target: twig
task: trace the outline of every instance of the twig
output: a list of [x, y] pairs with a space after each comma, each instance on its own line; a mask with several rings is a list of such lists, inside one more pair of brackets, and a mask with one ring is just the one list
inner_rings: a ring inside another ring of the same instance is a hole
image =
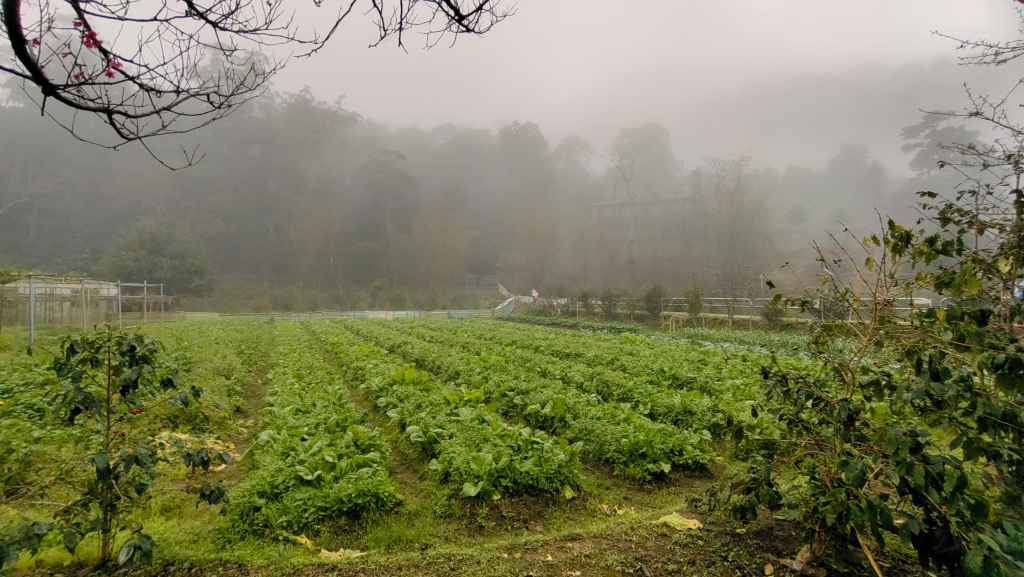
[[864, 553], [877, 577], [885, 577], [881, 569], [870, 550], [861, 536], [858, 530], [854, 527], [854, 532], [863, 553]]

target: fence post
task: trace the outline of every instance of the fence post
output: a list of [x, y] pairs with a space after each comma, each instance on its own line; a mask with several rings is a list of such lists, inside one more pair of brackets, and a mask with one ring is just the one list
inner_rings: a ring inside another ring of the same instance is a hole
[[117, 281], [116, 306], [116, 311], [118, 324], [118, 328], [121, 329], [123, 328], [122, 315], [122, 304], [121, 281], [119, 280]]
[[162, 322], [164, 319], [165, 308], [164, 305], [164, 284], [160, 282], [160, 321]]
[[146, 323], [148, 314], [148, 281], [144, 280], [143, 285], [143, 301], [142, 322], [143, 326]]
[[87, 300], [86, 293], [85, 280], [83, 277], [80, 281], [80, 292], [82, 312], [82, 329], [84, 332], [87, 328], [88, 321], [87, 316]]
[[29, 300], [28, 323], [28, 351], [30, 355], [33, 349], [35, 333], [35, 328], [34, 324], [35, 320], [35, 294], [34, 277], [29, 275]]

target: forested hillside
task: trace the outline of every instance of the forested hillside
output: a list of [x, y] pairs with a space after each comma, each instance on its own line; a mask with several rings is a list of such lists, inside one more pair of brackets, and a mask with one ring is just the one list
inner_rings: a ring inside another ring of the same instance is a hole
[[[672, 146], [681, 137], [654, 123], [624, 126], [604, 148], [575, 135], [554, 141], [536, 124], [523, 120], [485, 131], [451, 124], [428, 129], [388, 127], [337, 104], [321, 102], [308, 90], [293, 94], [276, 93], [246, 106], [222, 122], [224, 129], [203, 134], [202, 161], [184, 171], [164, 171], [143, 150], [130, 147], [115, 153], [70, 139], [59, 127], [38, 122], [38, 114], [12, 86], [0, 114], [0, 141], [6, 152], [0, 160], [0, 262], [52, 273], [83, 272], [103, 278], [163, 279], [176, 294], [204, 297], [203, 307], [259, 310], [328, 307], [424, 307], [475, 304], [494, 295], [496, 280], [516, 291], [566, 295], [607, 290], [634, 291], [659, 283], [675, 293], [700, 284], [708, 295], [762, 296], [761, 274], [793, 287], [812, 281], [817, 270], [807, 240], [828, 230], [875, 227], [875, 210], [912, 216], [913, 192], [927, 187], [950, 188], [934, 172], [938, 143], [970, 137], [959, 129], [919, 125], [903, 132], [911, 169], [899, 173], [879, 162], [868, 148], [836, 139], [832, 159], [824, 166], [766, 166], [754, 157], [680, 159]], [[181, 141], [155, 141], [159, 154], [173, 157]], [[142, 264], [155, 258], [168, 260], [175, 272]]]

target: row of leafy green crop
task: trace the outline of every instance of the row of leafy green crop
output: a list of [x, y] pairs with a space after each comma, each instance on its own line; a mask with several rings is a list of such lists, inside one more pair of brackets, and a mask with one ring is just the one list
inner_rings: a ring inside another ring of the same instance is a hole
[[334, 356], [347, 380], [364, 388], [382, 412], [397, 423], [410, 443], [431, 459], [429, 467], [440, 484], [451, 487], [451, 492], [465, 497], [498, 498], [504, 495], [542, 494], [572, 497], [578, 491], [581, 475], [578, 447], [528, 427], [510, 424], [480, 401], [476, 393], [444, 385], [426, 373], [408, 366], [383, 349], [363, 341], [339, 324], [312, 325], [324, 345]]
[[[546, 327], [507, 323], [499, 321], [475, 321], [467, 326], [480, 338], [502, 342], [513, 342], [519, 346], [568, 360], [574, 360], [590, 366], [602, 366], [619, 371], [637, 381], [663, 387], [700, 390], [714, 397], [736, 398], [738, 402], [750, 396], [748, 391], [760, 389], [760, 367], [774, 362], [771, 354], [747, 350], [729, 350], [692, 345], [683, 341], [666, 341], [631, 335], [612, 335], [554, 330]], [[784, 367], [802, 371], [814, 371], [818, 365], [802, 357], [778, 356], [776, 361]]]
[[675, 467], [698, 468], [706, 466], [710, 459], [709, 434], [705, 431], [680, 430], [668, 425], [654, 422], [635, 411], [627, 404], [605, 402], [595, 395], [582, 392], [555, 380], [541, 377], [532, 371], [495, 354], [474, 354], [460, 349], [422, 341], [403, 334], [403, 325], [368, 321], [343, 323], [346, 328], [415, 364], [446, 382], [473, 392], [484, 402], [493, 404], [502, 414], [582, 445], [583, 454], [590, 460], [609, 464], [623, 477], [644, 480], [665, 475]]
[[0, 365], [0, 473], [0, 503], [11, 502], [39, 494], [50, 486], [52, 480], [60, 478], [71, 468], [64, 465], [76, 455], [76, 446], [83, 434], [81, 430], [63, 427], [57, 414], [53, 411], [51, 398], [56, 388], [56, 380], [49, 368], [50, 357], [43, 354], [32, 356], [12, 352]]
[[627, 334], [646, 335], [661, 339], [680, 340], [709, 345], [726, 346], [736, 346], [789, 354], [804, 353], [808, 350], [809, 338], [806, 334], [789, 331], [741, 330], [725, 328], [681, 327], [670, 333], [656, 331], [647, 326], [632, 323], [612, 322], [598, 322], [562, 317], [519, 315], [503, 317], [506, 322], [588, 331], [610, 334]]
[[276, 342], [276, 358], [270, 374], [263, 429], [250, 450], [254, 463], [254, 470], [231, 496], [230, 521], [232, 529], [239, 534], [303, 531], [318, 527], [326, 521], [392, 509], [401, 502], [387, 469], [389, 448], [381, 432], [368, 426], [365, 415], [353, 406], [339, 375], [326, 361], [318, 346], [295, 323], [278, 323]]
[[719, 351], [702, 347], [661, 342], [634, 335], [614, 335], [560, 331], [537, 326], [494, 322], [487, 323], [483, 338], [524, 337], [523, 345], [560, 357], [612, 368], [655, 385], [674, 388], [696, 388], [702, 390], [714, 390], [732, 379], [747, 377], [750, 373], [744, 363], [727, 362], [723, 368], [719, 359], [730, 361], [745, 358], [763, 358], [760, 354], [729, 351]]
[[273, 327], [267, 323], [255, 327], [251, 321], [228, 321], [213, 323], [202, 321], [182, 321], [145, 326], [142, 331], [159, 339], [170, 356], [191, 381], [204, 384], [204, 406], [188, 406], [167, 415], [170, 422], [164, 423], [165, 427], [216, 436], [220, 438], [245, 436], [248, 422], [239, 416], [254, 417], [245, 414], [247, 397], [251, 394], [247, 389], [267, 369], [274, 336]]
[[634, 323], [607, 321], [600, 322], [557, 316], [543, 316], [516, 314], [503, 317], [503, 320], [519, 323], [600, 332], [612, 334], [622, 334], [626, 333], [639, 334], [645, 330], [644, 326]]
[[472, 352], [477, 355], [490, 354], [502, 357], [515, 365], [526, 368], [544, 377], [557, 380], [584, 392], [595, 394], [605, 401], [628, 403], [636, 412], [649, 416], [652, 420], [695, 431], [719, 429], [725, 413], [716, 406], [716, 400], [701, 391], [693, 390], [667, 389], [632, 379], [621, 372], [599, 365], [590, 365], [532, 350], [527, 344], [528, 337], [518, 336], [493, 340], [484, 339], [479, 328], [466, 323], [431, 322], [427, 323], [404, 323], [407, 334], [428, 341]]

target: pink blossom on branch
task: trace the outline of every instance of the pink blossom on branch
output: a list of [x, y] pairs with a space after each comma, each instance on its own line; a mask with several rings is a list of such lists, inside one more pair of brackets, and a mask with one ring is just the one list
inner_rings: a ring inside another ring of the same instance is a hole
[[83, 42], [85, 47], [91, 49], [99, 48], [102, 43], [97, 34], [94, 30], [89, 30], [83, 34]]

